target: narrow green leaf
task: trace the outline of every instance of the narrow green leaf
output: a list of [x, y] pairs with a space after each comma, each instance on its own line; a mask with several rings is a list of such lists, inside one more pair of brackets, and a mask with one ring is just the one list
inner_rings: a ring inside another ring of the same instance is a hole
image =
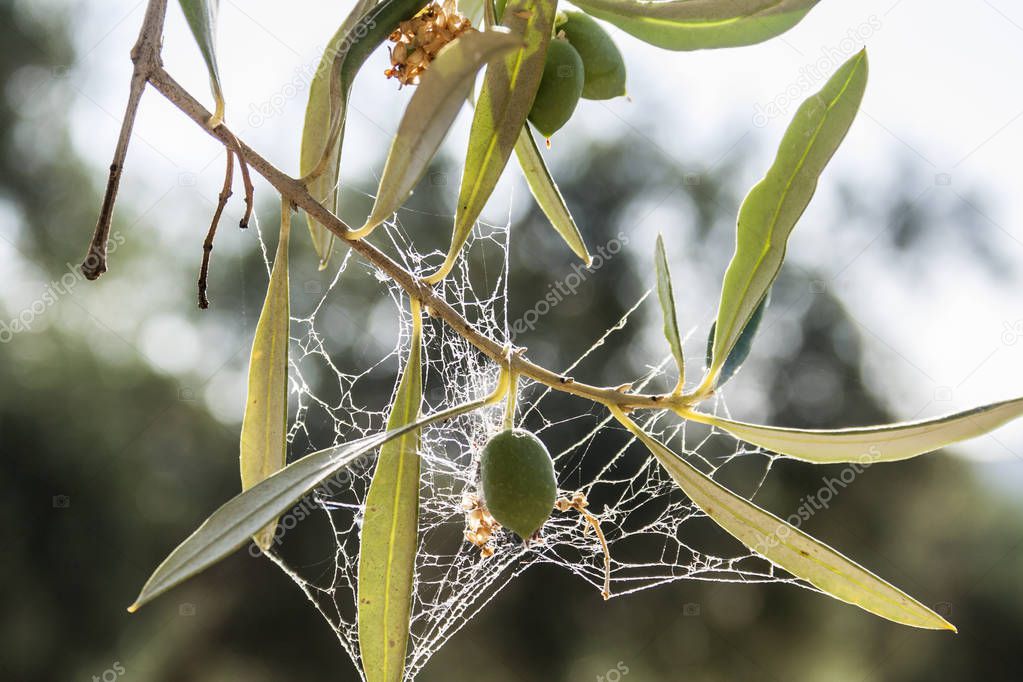
[[789, 30], [801, 21], [820, 0], [679, 0], [650, 2], [645, 0], [579, 0], [573, 3], [590, 15], [606, 20], [639, 39], [662, 48], [676, 51], [735, 47], [756, 44], [777, 36]]
[[[570, 248], [587, 266], [592, 260], [579, 229], [534, 140], [528, 121], [523, 127], [515, 146], [516, 156], [528, 186], [537, 203], [554, 228]], [[490, 27], [495, 23], [496, 9], [493, 0], [486, 0], [483, 4], [483, 19], [485, 26]]]
[[[420, 433], [417, 429], [382, 446], [367, 498], [359, 556], [358, 589], [358, 634], [363, 670], [368, 682], [402, 682], [413, 595], [414, 571], [418, 540], [418, 523], [420, 462], [419, 457]], [[412, 301], [413, 324], [412, 341], [407, 363], [393, 402], [387, 428], [393, 431], [417, 420], [422, 399], [421, 346], [422, 323], [420, 306]]]
[[531, 192], [540, 207], [554, 228], [569, 247], [588, 266], [592, 260], [581, 234], [537, 146], [527, 123], [522, 129], [515, 147], [517, 159]]
[[453, 229], [451, 245], [444, 265], [426, 280], [434, 284], [443, 279], [456, 262], [459, 253], [482, 210], [494, 189], [520, 136], [538, 88], [552, 31], [558, 0], [510, 0], [503, 15], [502, 24], [521, 40], [521, 47], [502, 60], [493, 62], [488, 68], [474, 114]]
[[[247, 490], [282, 469], [286, 462], [288, 364], [288, 347], [290, 335], [290, 307], [288, 258], [290, 227], [290, 208], [286, 202], [282, 202], [282, 219], [278, 246], [263, 307], [256, 328], [249, 364], [247, 401], [242, 424], [240, 443], [240, 464], [242, 488]], [[254, 539], [259, 547], [265, 550], [273, 543], [276, 525], [276, 520], [260, 531]]]
[[821, 174], [847, 133], [855, 117], [864, 93], [868, 74], [867, 56], [865, 49], [847, 61], [818, 92], [802, 104], [785, 134], [773, 164], [765, 176], [748, 194], [739, 212], [736, 250], [725, 274], [716, 325], [711, 365], [704, 386], [714, 386], [725, 362], [753, 314], [766, 296], [782, 265], [789, 235], [811, 200]]
[[[410, 18], [424, 6], [422, 0], [382, 0], [379, 4], [374, 0], [357, 0], [355, 6], [327, 45], [311, 84], [300, 150], [300, 172], [311, 195], [327, 208], [336, 214], [339, 198], [340, 159], [350, 90], [357, 74], [371, 53], [384, 42], [400, 21]], [[307, 216], [308, 225], [314, 247], [320, 259], [321, 268], [326, 267], [333, 249], [335, 237], [328, 229]]]
[[[335, 61], [346, 57], [348, 52], [345, 46], [351, 30], [357, 25], [364, 14], [376, 4], [376, 0], [357, 0], [356, 4], [327, 45], [312, 81], [305, 116], [300, 151], [300, 175], [307, 177], [320, 163], [327, 146], [331, 131], [332, 114], [338, 118], [342, 138], [344, 125], [348, 91], [352, 83], [334, 83], [340, 96], [336, 107], [332, 107], [332, 77]], [[329, 148], [329, 157], [323, 170], [318, 176], [307, 180], [307, 188], [311, 195], [327, 208], [336, 213], [340, 196], [339, 179], [341, 146], [339, 142]], [[335, 236], [325, 227], [307, 216], [307, 223], [314, 249], [319, 257], [321, 268], [326, 266], [332, 252]]]
[[392, 215], [405, 201], [423, 175], [472, 90], [477, 71], [486, 63], [509, 52], [520, 44], [520, 38], [500, 27], [493, 30], [464, 34], [440, 51], [423, 76], [406, 109], [388, 155], [373, 208], [365, 224], [357, 233], [368, 232]]
[[869, 464], [902, 460], [938, 450], [952, 444], [986, 434], [1023, 415], [1023, 397], [987, 405], [934, 419], [873, 427], [827, 430], [799, 429], [764, 426], [733, 421], [700, 413], [689, 417], [718, 427], [742, 440], [786, 456], [818, 464], [845, 463]]
[[210, 123], [214, 127], [223, 121], [225, 110], [225, 104], [216, 51], [216, 30], [219, 11], [219, 0], [180, 0], [180, 5], [195, 39], [201, 52], [209, 73], [211, 88], [215, 101], [215, 112]]
[[[770, 292], [758, 306], [749, 320], [722, 366], [720, 373], [714, 386], [715, 389], [724, 385], [737, 373], [748, 357], [751, 351], [753, 341], [756, 336], [766, 308], [770, 301]], [[708, 368], [711, 366], [716, 323], [712, 323], [708, 336], [706, 350], [706, 364]]]
[[655, 266], [658, 297], [662, 311], [664, 333], [668, 342], [677, 365], [679, 374], [678, 387], [682, 387], [685, 380], [685, 363], [682, 342], [679, 332], [672, 282], [662, 238], [660, 234], [656, 238], [655, 259]]
[[159, 595], [199, 573], [232, 553], [263, 528], [289, 510], [308, 492], [338, 472], [358, 461], [369, 452], [393, 440], [432, 424], [456, 417], [496, 402], [507, 390], [506, 382], [492, 395], [438, 412], [398, 429], [379, 433], [345, 444], [329, 448], [307, 455], [228, 501], [211, 515], [161, 563], [147, 581], [129, 611], [133, 612]]
[[955, 630], [954, 626], [932, 610], [826, 545], [772, 514], [728, 490], [681, 458], [642, 430], [617, 409], [613, 408], [616, 416], [651, 452], [685, 494], [709, 517], [747, 547], [795, 576], [808, 582], [830, 596], [892, 621], [919, 628]]
[[280, 515], [286, 512], [310, 490], [380, 445], [387, 439], [398, 437], [402, 431], [378, 434], [343, 445], [319, 451], [294, 462], [269, 478], [236, 496], [220, 507], [161, 563], [147, 581], [129, 611], [133, 612], [166, 591], [194, 576], [234, 552]]

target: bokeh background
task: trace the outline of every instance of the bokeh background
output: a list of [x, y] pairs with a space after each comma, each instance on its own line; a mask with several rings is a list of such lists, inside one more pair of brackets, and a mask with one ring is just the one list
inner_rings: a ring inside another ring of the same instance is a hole
[[[155, 564], [238, 487], [236, 453], [248, 347], [267, 279], [256, 235], [229, 228], [241, 202], [232, 203], [215, 251], [209, 312], [193, 304], [201, 243], [221, 180], [223, 151], [152, 92], [143, 104], [116, 214], [111, 271], [95, 284], [74, 276], [92, 230], [127, 91], [130, 49], [145, 5], [135, 0], [1, 0], [0, 62], [0, 322], [27, 321], [28, 331], [3, 335], [0, 351], [0, 509], [8, 521], [1, 558], [0, 677], [12, 680], [227, 680], [358, 679], [329, 628], [277, 568], [241, 553], [131, 617], [123, 611]], [[797, 103], [863, 43], [870, 49], [873, 76], [861, 114], [797, 232], [753, 356], [726, 394], [731, 413], [745, 419], [805, 427], [839, 427], [934, 415], [1019, 394], [1023, 372], [1023, 204], [1019, 163], [1023, 134], [1023, 9], [1010, 0], [868, 0], [852, 3], [824, 0], [797, 29], [761, 47], [690, 54], [668, 54], [619, 35], [630, 70], [630, 99], [584, 104], [546, 153], [589, 243], [596, 247], [625, 232], [630, 244], [522, 341], [542, 364], [565, 367], [652, 285], [651, 252], [658, 231], [666, 238], [690, 357], [699, 358], [733, 241], [734, 218], [743, 194], [759, 177]], [[517, 580], [442, 650], [421, 680], [928, 680], [1017, 679], [1023, 611], [1023, 424], [939, 454], [865, 471], [805, 528], [948, 615], [960, 635], [912, 631], [793, 587], [680, 583], [609, 602], [565, 571], [541, 567]], [[222, 58], [231, 122], [237, 132], [281, 167], [294, 173], [308, 77], [348, 2], [222, 1]], [[346, 146], [344, 217], [361, 220], [408, 93], [371, 74], [386, 61], [379, 53], [356, 87]], [[574, 265], [511, 172], [487, 212], [490, 222], [512, 225], [512, 316], [523, 313]], [[397, 313], [370, 282], [334, 297], [342, 366], [390, 350]], [[467, 126], [463, 116], [434, 171], [401, 217], [407, 230], [425, 245], [445, 243]], [[618, 384], [664, 355], [656, 306], [649, 305], [584, 369], [589, 382]], [[796, 510], [834, 471], [784, 461], [775, 466], [757, 501], [784, 517]], [[172, 3], [164, 49], [168, 69], [205, 99], [205, 72], [176, 5]], [[314, 272], [311, 258], [292, 277], [299, 306], [318, 298], [330, 276]], [[272, 191], [256, 184], [264, 227], [276, 219]]]

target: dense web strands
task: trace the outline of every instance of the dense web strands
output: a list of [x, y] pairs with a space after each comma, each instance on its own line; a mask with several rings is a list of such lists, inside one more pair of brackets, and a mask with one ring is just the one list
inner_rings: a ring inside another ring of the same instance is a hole
[[[549, 389], [523, 380], [519, 387], [519, 417], [545, 441], [570, 437], [573, 445], [553, 455], [561, 495], [585, 494], [607, 540], [611, 558], [610, 593], [615, 597], [683, 579], [753, 582], [797, 582], [739, 545], [707, 531], [710, 522], [682, 493], [651, 456], [622, 437], [622, 431], [602, 407], [575, 400], [581, 415], [557, 422], [543, 416], [546, 401], [556, 399]], [[491, 558], [464, 538], [467, 509], [478, 487], [478, 455], [488, 438], [502, 429], [503, 407], [499, 404], [426, 429], [421, 440], [420, 547], [417, 559], [410, 648], [404, 679], [412, 680], [444, 643], [464, 626], [512, 580], [536, 563], [562, 566], [600, 590], [605, 586], [605, 559], [600, 540], [576, 511], [556, 512], [543, 528], [541, 540], [527, 547], [511, 533], [499, 531], [490, 540]], [[411, 325], [407, 302], [398, 288], [384, 280], [402, 329], [396, 346], [353, 371], [334, 363], [328, 341], [338, 330], [326, 331], [328, 302], [337, 307], [349, 278], [374, 276], [348, 251], [341, 259], [328, 289], [309, 315], [292, 320], [290, 388], [294, 414], [288, 437], [297, 456], [309, 447], [329, 447], [322, 434], [338, 443], [383, 430], [387, 415], [380, 397], [382, 382], [395, 383], [399, 361], [407, 355]], [[308, 515], [324, 515], [330, 523], [323, 563], [289, 563], [279, 545], [268, 556], [293, 579], [335, 631], [341, 645], [360, 669], [356, 623], [358, 550], [363, 506], [376, 461], [370, 456], [318, 489], [279, 523], [284, 533]], [[499, 267], [486, 270], [477, 258], [464, 258], [444, 283], [446, 298], [480, 331], [500, 341], [510, 338], [507, 315], [509, 228], [478, 223], [466, 247], [466, 254], [497, 254]], [[423, 338], [424, 414], [490, 394], [498, 379], [498, 368], [440, 320], [426, 319]], [[683, 423], [659, 413], [636, 415], [647, 430], [715, 476], [732, 458], [757, 452], [703, 426]], [[444, 253], [418, 254], [398, 222], [386, 224], [386, 235], [404, 256], [404, 266], [421, 275], [432, 271]], [[651, 305], [647, 294], [579, 360], [599, 351], [604, 338], [621, 331], [639, 305]], [[744, 490], [757, 490], [773, 461], [764, 457], [759, 472]], [[670, 363], [670, 357], [637, 382], [637, 387], [656, 379]], [[727, 448], [727, 456], [703, 457], [698, 453], [713, 440], [718, 453]], [[694, 545], [709, 536], [716, 540], [710, 550]], [[470, 278], [466, 261], [476, 269]]]

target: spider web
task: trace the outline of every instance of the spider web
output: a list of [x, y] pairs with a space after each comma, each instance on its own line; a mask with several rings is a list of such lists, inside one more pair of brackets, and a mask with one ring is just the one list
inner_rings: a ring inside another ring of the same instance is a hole
[[[613, 598], [681, 580], [800, 583], [725, 535], [680, 492], [666, 472], [598, 405], [575, 401], [582, 412], [566, 420], [547, 419], [544, 408], [559, 395], [522, 377], [519, 383], [517, 424], [525, 423], [545, 441], [569, 438], [572, 445], [553, 454], [560, 495], [585, 494], [606, 538], [611, 556], [610, 591]], [[606, 575], [602, 544], [577, 512], [555, 512], [542, 531], [542, 539], [527, 546], [510, 533], [500, 530], [489, 541], [494, 553], [489, 559], [465, 539], [467, 498], [478, 491], [478, 453], [487, 439], [503, 428], [503, 404], [425, 428], [422, 433], [419, 544], [405, 680], [413, 680], [437, 651], [515, 578], [537, 563], [559, 565], [602, 591]], [[397, 387], [398, 372], [408, 355], [411, 320], [404, 292], [347, 251], [322, 296], [309, 314], [292, 319], [290, 390], [295, 412], [288, 438], [295, 456], [384, 430], [388, 410], [380, 403], [381, 385]], [[310, 494], [279, 522], [284, 534], [308, 516], [326, 517], [325, 557], [319, 561], [291, 559], [282, 543], [267, 554], [299, 587], [328, 623], [361, 674], [356, 621], [358, 552], [364, 502], [375, 465], [375, 452]], [[444, 296], [477, 330], [500, 342], [509, 341], [509, 226], [479, 223], [468, 240], [458, 265], [445, 281]], [[423, 330], [424, 415], [488, 395], [498, 382], [498, 367], [440, 320], [426, 317]], [[401, 328], [395, 345], [356, 370], [336, 365], [329, 320], [332, 308], [343, 304], [348, 279], [375, 278], [390, 298]], [[716, 479], [730, 462], [761, 453], [705, 426], [684, 422], [659, 412], [636, 414], [639, 424]], [[375, 240], [389, 241], [407, 269], [423, 276], [443, 261], [443, 252], [419, 253], [397, 219], [378, 230]], [[648, 292], [567, 371], [601, 348], [605, 340], [625, 329], [639, 306], [655, 304]], [[769, 472], [773, 459], [763, 455], [745, 493], [753, 497]], [[664, 377], [672, 362], [669, 355], [636, 381], [637, 389]], [[720, 397], [712, 409], [728, 413]]]

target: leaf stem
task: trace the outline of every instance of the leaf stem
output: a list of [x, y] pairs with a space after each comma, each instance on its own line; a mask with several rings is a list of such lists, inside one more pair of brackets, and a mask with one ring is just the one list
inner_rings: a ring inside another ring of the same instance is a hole
[[160, 53], [167, 0], [150, 0], [137, 41], [131, 52], [134, 70], [131, 78], [129, 96], [112, 162], [109, 168], [108, 180], [94, 234], [87, 253], [80, 267], [86, 279], [95, 280], [107, 270], [107, 247], [119, 185], [140, 102], [153, 69], [160, 68], [162, 64]]
[[201, 309], [207, 309], [210, 303], [207, 296], [208, 276], [214, 241], [222, 214], [232, 193], [233, 172], [235, 153], [228, 147], [226, 155], [226, 166], [224, 182], [212, 220], [203, 244], [203, 253], [198, 282], [198, 304]]
[[518, 384], [518, 373], [511, 369], [509, 380], [509, 388], [505, 412], [504, 427], [507, 430], [513, 429], [515, 420]]
[[[553, 389], [606, 405], [615, 405], [626, 411], [637, 409], [672, 409], [689, 407], [697, 401], [693, 395], [631, 393], [625, 388], [601, 387], [583, 383], [531, 362], [520, 352], [514, 352], [509, 357], [503, 344], [479, 332], [426, 280], [417, 277], [391, 258], [366, 241], [350, 239], [351, 228], [310, 194], [303, 182], [284, 173], [240, 139], [224, 123], [212, 129], [209, 125], [211, 113], [164, 69], [160, 61], [157, 42], [145, 42], [153, 47], [143, 60], [149, 83], [169, 101], [210, 135], [234, 151], [243, 168], [250, 168], [261, 176], [296, 208], [303, 210], [314, 220], [342, 239], [374, 267], [387, 276], [481, 352], [499, 365]], [[162, 13], [166, 8], [166, 0], [151, 0], [143, 35], [160, 35], [151, 31], [158, 25], [162, 28]], [[155, 14], [160, 20], [150, 18]]]

